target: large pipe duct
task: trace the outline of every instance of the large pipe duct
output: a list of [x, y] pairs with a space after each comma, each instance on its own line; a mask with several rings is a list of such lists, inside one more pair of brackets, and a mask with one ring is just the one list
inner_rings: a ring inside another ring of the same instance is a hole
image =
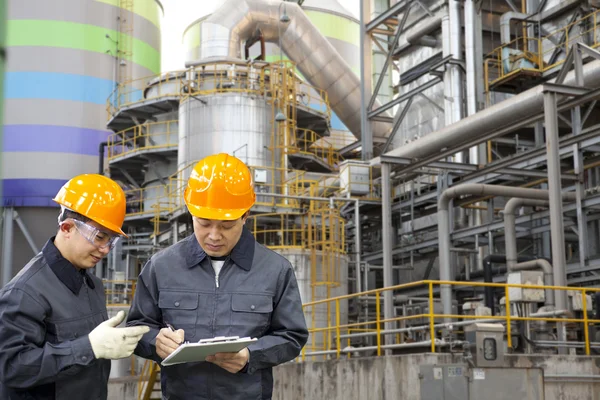
[[[524, 262], [513, 265], [512, 272], [520, 271], [529, 270], [541, 269], [544, 274], [544, 286], [554, 286], [553, 266], [548, 260], [541, 258], [533, 260]], [[545, 295], [545, 306], [555, 306], [554, 293], [553, 289], [546, 288], [544, 289]]]
[[[543, 200], [548, 199], [548, 191], [543, 190], [497, 185], [475, 184], [462, 184], [446, 189], [439, 198], [438, 203], [438, 229], [440, 272], [440, 280], [445, 281], [449, 281], [454, 279], [451, 274], [450, 253], [450, 232], [449, 209], [450, 201], [455, 198], [463, 195], [516, 197]], [[448, 285], [441, 285], [441, 298], [444, 314], [449, 315], [452, 313], [452, 288]]]
[[[515, 211], [523, 206], [548, 206], [549, 202], [548, 199], [542, 200], [537, 200], [521, 198], [512, 198], [507, 202], [503, 211], [504, 223], [506, 260], [508, 272], [511, 272], [517, 263], [517, 254], [516, 221]], [[576, 194], [571, 192], [561, 194], [564, 201], [576, 201]]]
[[436, 47], [439, 45], [438, 41], [435, 37], [427, 36], [431, 33], [437, 31], [440, 27], [442, 23], [442, 18], [436, 17], [423, 24], [418, 26], [418, 28], [406, 36], [406, 41], [413, 45], [418, 45], [430, 47]]
[[[386, 153], [385, 156], [413, 159], [423, 159], [441, 152], [445, 148], [456, 146], [457, 144], [470, 142], [477, 143], [477, 138], [485, 132], [491, 132], [508, 126], [517, 121], [534, 115], [544, 108], [544, 88], [542, 84], [513, 97], [465, 118], [458, 122], [431, 133], [405, 145]], [[593, 61], [583, 66], [584, 87], [591, 90], [600, 87], [600, 61]], [[570, 71], [565, 78], [564, 85], [576, 86], [574, 71]], [[372, 160], [371, 165], [380, 165], [382, 160], [378, 157]]]
[[[297, 4], [290, 2], [284, 2], [285, 13], [291, 18], [289, 22], [281, 22], [280, 17], [283, 13], [280, 0], [228, 0], [202, 24], [200, 55], [201, 60], [213, 58], [242, 58], [241, 44], [253, 36], [256, 31], [260, 29], [265, 41], [278, 44], [281, 38], [281, 48], [291, 60], [295, 62], [298, 69], [311, 85], [327, 92], [330, 105], [340, 119], [357, 138], [361, 139], [361, 98], [360, 81], [335, 49], [312, 23]], [[379, 122], [372, 122], [373, 138], [386, 138], [389, 134], [391, 124]], [[373, 108], [377, 108], [381, 105], [376, 102]]]

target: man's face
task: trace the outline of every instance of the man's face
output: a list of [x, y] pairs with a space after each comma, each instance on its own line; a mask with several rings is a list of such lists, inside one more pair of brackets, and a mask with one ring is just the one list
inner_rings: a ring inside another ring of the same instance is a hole
[[241, 218], [233, 221], [211, 220], [193, 217], [193, 225], [196, 238], [198, 242], [207, 255], [214, 257], [221, 257], [229, 255], [234, 247], [238, 242], [241, 236], [244, 224], [247, 218], [247, 214]]
[[115, 234], [107, 230], [95, 222], [91, 221], [83, 224], [98, 230], [93, 237], [89, 237], [89, 230], [79, 222], [68, 218], [61, 226], [61, 231], [65, 233], [68, 237], [67, 246], [68, 246], [67, 255], [62, 254], [76, 267], [82, 269], [87, 269], [92, 268], [105, 257], [111, 250], [110, 246], [101, 247], [92, 243], [95, 241], [103, 243]]

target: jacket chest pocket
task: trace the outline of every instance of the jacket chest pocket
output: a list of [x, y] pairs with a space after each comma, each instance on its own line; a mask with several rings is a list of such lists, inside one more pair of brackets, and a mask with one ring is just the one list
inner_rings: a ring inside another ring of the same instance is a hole
[[231, 306], [232, 314], [232, 326], [236, 327], [238, 332], [232, 332], [233, 334], [241, 336], [259, 336], [266, 331], [270, 324], [271, 314], [273, 310], [272, 298], [270, 295], [250, 294], [233, 294]]
[[101, 314], [81, 318], [63, 321], [48, 321], [46, 324], [47, 333], [51, 342], [53, 339], [57, 343], [76, 339], [80, 337], [88, 335], [95, 327], [104, 320]]
[[163, 315], [163, 322], [170, 324], [176, 329], [184, 329], [186, 339], [195, 337], [196, 331], [196, 326], [198, 315], [198, 299], [199, 297], [197, 293], [170, 291], [161, 291], [159, 295], [159, 306]]

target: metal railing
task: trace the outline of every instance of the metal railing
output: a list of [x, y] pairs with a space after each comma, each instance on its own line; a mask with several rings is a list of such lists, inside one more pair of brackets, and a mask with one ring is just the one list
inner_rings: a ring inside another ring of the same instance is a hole
[[[308, 84], [297, 77], [294, 72], [295, 68], [294, 63], [288, 60], [274, 63], [257, 63], [249, 65], [245, 62], [227, 62], [223, 61], [208, 63], [185, 70], [175, 71], [141, 78], [124, 82], [118, 85], [107, 100], [107, 111], [109, 119], [123, 107], [127, 107], [144, 101], [157, 100], [164, 98], [176, 98], [183, 99], [190, 96], [201, 96], [219, 93], [245, 93], [272, 98], [284, 96], [289, 103], [299, 107], [308, 108], [330, 118], [331, 114], [327, 92]], [[280, 83], [282, 75], [286, 77], [285, 81], [293, 82], [294, 91], [276, 92], [281, 88]]]
[[[143, 188], [130, 189], [125, 191], [126, 199], [126, 213], [127, 217], [140, 216], [153, 216], [157, 214], [170, 213], [174, 211], [176, 207], [174, 202], [170, 202], [172, 193], [175, 189], [175, 181], [169, 180], [166, 185], [161, 184], [148, 186]], [[183, 191], [179, 194], [183, 197]]]
[[150, 122], [135, 126], [119, 132], [111, 134], [108, 138], [108, 158], [109, 162], [121, 157], [147, 150], [158, 149], [176, 148], [178, 144], [178, 120], [171, 120], [162, 122]]
[[103, 283], [105, 290], [106, 303], [107, 307], [129, 307], [132, 302], [136, 287], [137, 280], [103, 280]]
[[287, 154], [300, 154], [314, 156], [322, 160], [330, 167], [335, 170], [339, 169], [339, 164], [342, 160], [342, 158], [334, 148], [332, 144], [328, 142], [327, 138], [322, 138], [315, 132], [311, 130], [295, 128], [297, 129], [284, 129], [286, 137], [283, 142], [287, 144], [286, 149]]
[[[447, 281], [425, 280], [395, 286], [315, 301], [303, 304], [304, 313], [325, 315], [326, 319], [321, 319], [320, 326], [309, 326], [310, 338], [299, 359], [303, 361], [308, 357], [331, 356], [338, 358], [351, 352], [374, 351], [380, 356], [386, 348], [402, 347], [401, 343], [383, 345], [382, 341], [386, 335], [392, 335], [398, 343], [397, 333], [414, 332], [419, 331], [428, 334], [429, 340], [423, 343], [432, 353], [444, 342], [439, 331], [443, 328], [455, 327], [481, 321], [502, 323], [506, 325], [506, 341], [509, 349], [513, 348], [512, 323], [520, 321], [534, 321], [539, 322], [581, 324], [584, 337], [585, 354], [590, 355], [590, 343], [589, 324], [599, 324], [600, 320], [595, 320], [588, 317], [588, 312], [583, 311], [581, 318], [563, 317], [559, 314], [568, 314], [564, 309], [541, 316], [522, 316], [515, 313], [512, 307], [518, 302], [512, 302], [510, 298], [511, 290], [519, 289], [526, 290], [541, 290], [566, 291], [579, 294], [581, 309], [586, 310], [591, 307], [587, 299], [587, 293], [600, 292], [597, 288], [490, 283]], [[436, 312], [434, 292], [434, 286], [447, 285], [454, 287], [467, 287], [471, 289], [489, 287], [503, 290], [505, 302], [503, 315], [490, 316], [446, 314]], [[425, 312], [413, 315], [405, 315], [386, 319], [381, 317], [381, 305], [384, 293], [388, 291], [400, 291], [424, 286], [428, 291]], [[353, 300], [366, 300], [374, 297], [375, 313], [372, 320], [342, 324], [341, 304]], [[342, 341], [354, 336], [357, 329], [366, 330], [358, 335], [374, 337], [376, 345], [342, 350]], [[410, 327], [400, 328], [394, 325], [410, 323], [416, 319], [417, 323]], [[411, 343], [409, 347], [415, 347], [415, 343]], [[389, 329], [390, 324], [395, 327]]]
[[594, 48], [600, 47], [600, 27], [598, 23], [600, 9], [589, 14], [543, 37], [520, 37], [493, 50], [486, 58], [492, 61], [484, 63], [486, 89], [487, 93], [490, 87], [510, 76], [518, 74], [524, 71], [528, 71], [533, 73], [542, 74], [563, 64], [572, 46], [579, 42]]

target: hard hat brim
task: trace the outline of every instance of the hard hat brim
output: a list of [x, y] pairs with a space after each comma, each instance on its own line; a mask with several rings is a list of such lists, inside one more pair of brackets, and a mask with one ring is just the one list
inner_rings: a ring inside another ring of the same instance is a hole
[[241, 209], [215, 209], [211, 208], [203, 207], [187, 204], [188, 209], [191, 214], [195, 217], [210, 220], [236, 220], [240, 218], [249, 210], [245, 208]]

